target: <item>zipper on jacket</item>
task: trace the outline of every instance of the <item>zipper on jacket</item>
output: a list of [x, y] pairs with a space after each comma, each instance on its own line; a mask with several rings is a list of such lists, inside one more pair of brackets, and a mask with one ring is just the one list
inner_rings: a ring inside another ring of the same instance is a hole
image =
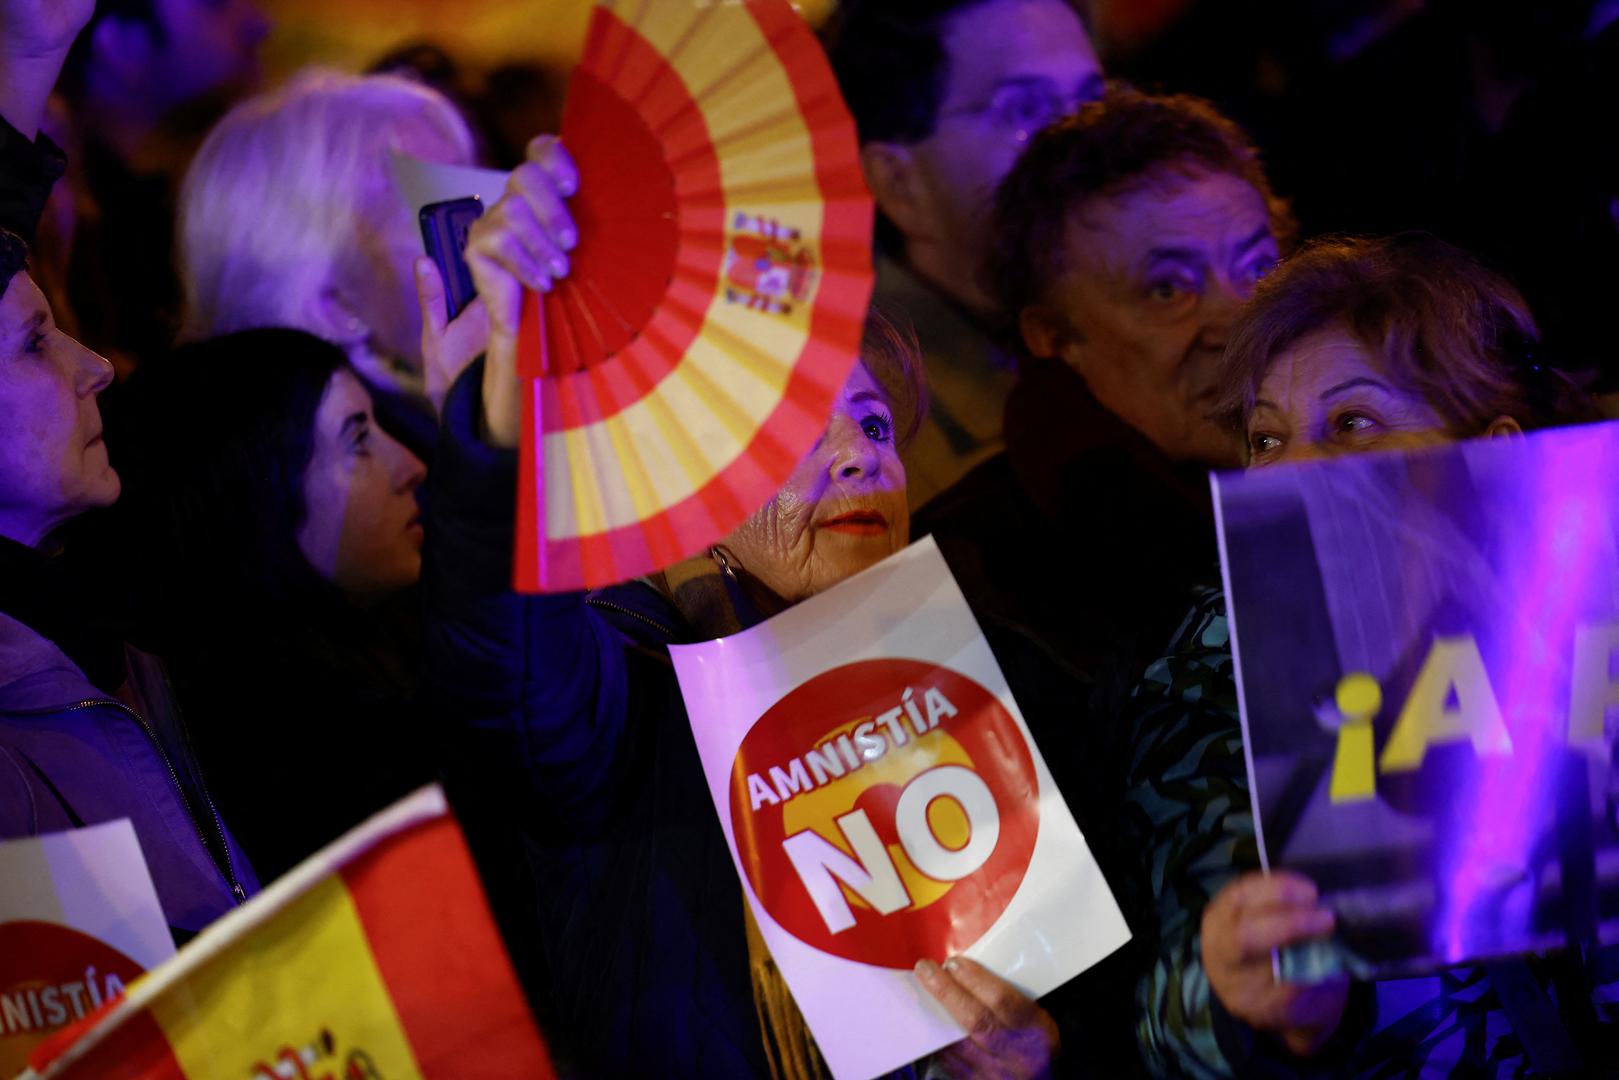
[[[166, 767], [203, 847], [208, 850], [208, 841], [202, 824], [198, 819], [172, 760], [148, 722], [132, 708], [114, 699], [82, 701], [59, 711], [71, 712], [96, 707], [114, 707], [126, 713], [136, 722]], [[199, 796], [210, 813], [225, 864], [223, 868], [232, 894], [238, 904], [245, 903], [247, 898], [244, 888], [236, 878], [233, 861], [221, 818], [206, 789], [205, 782], [199, 773], [197, 779]]]
[[671, 640], [675, 640], [677, 636], [674, 631], [646, 615], [615, 603], [601, 599], [591, 598], [584, 602], [589, 605], [613, 611], [629, 616], [649, 625]]

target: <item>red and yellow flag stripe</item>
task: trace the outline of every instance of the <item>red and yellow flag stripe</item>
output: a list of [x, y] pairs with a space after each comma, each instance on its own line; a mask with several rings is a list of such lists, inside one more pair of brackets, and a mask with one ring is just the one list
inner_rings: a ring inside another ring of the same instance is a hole
[[175, 958], [133, 985], [126, 996], [67, 1045], [46, 1047], [34, 1057], [33, 1075], [42, 1080], [199, 1080], [223, 1077], [247, 1080], [473, 1080], [554, 1075], [492, 920], [462, 836], [437, 789], [428, 789], [349, 836], [198, 937]]

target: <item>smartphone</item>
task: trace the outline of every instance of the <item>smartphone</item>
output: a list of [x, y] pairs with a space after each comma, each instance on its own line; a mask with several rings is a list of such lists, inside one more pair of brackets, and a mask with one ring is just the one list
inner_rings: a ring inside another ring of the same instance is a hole
[[422, 208], [419, 215], [420, 228], [426, 253], [434, 260], [444, 284], [448, 318], [453, 319], [476, 297], [476, 289], [464, 257], [470, 224], [483, 214], [483, 204], [478, 197], [473, 196], [428, 204]]

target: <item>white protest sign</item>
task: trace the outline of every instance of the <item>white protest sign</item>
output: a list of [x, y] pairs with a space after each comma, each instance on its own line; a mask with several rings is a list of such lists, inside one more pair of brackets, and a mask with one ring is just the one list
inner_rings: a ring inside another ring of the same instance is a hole
[[1038, 998], [1120, 948], [1130, 936], [1116, 903], [1030, 735], [993, 655], [932, 539], [927, 540], [747, 631], [722, 640], [670, 648], [706, 776], [747, 897], [763, 936], [834, 1075], [842, 1080], [876, 1076], [953, 1043], [965, 1035], [911, 974], [916, 960], [965, 954]]
[[0, 1076], [13, 1076], [23, 1068], [28, 1052], [38, 1043], [85, 1016], [121, 992], [130, 981], [174, 955], [174, 946], [132, 824], [123, 819], [71, 831], [0, 842]]
[[500, 200], [510, 173], [484, 168], [431, 162], [397, 151], [390, 151], [390, 167], [395, 187], [410, 210], [413, 221], [425, 205], [468, 197], [478, 197], [487, 209]]

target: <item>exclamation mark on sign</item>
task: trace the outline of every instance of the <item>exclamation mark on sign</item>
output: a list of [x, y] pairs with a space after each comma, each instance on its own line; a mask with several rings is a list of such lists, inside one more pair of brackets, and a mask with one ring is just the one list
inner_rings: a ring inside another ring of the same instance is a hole
[[1336, 687], [1335, 702], [1341, 717], [1329, 792], [1330, 801], [1335, 804], [1375, 798], [1375, 761], [1373, 722], [1382, 704], [1381, 689], [1376, 679], [1364, 672], [1355, 672], [1343, 677]]

